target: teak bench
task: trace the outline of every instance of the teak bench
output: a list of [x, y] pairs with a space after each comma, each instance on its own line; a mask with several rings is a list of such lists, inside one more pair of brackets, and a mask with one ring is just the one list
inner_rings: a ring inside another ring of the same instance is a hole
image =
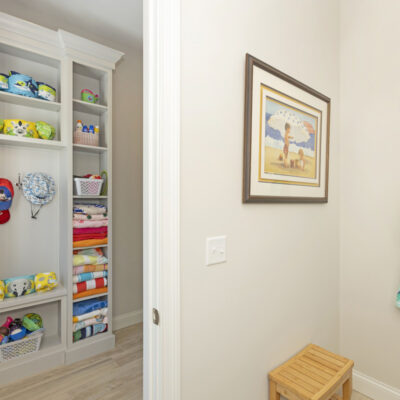
[[[279, 400], [282, 396], [290, 400], [332, 400], [337, 399], [350, 400], [352, 391], [352, 370], [354, 363], [353, 361], [335, 354], [315, 345], [310, 344], [298, 354], [274, 370], [269, 374], [270, 400]], [[341, 386], [343, 386], [343, 397], [341, 398], [337, 393]]]

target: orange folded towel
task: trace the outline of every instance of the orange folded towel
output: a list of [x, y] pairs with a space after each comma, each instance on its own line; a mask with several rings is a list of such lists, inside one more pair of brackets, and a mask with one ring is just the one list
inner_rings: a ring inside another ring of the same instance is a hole
[[74, 241], [73, 244], [73, 248], [88, 247], [92, 246], [96, 246], [106, 244], [108, 243], [108, 238], [105, 238], [101, 239], [90, 239], [78, 241]]
[[105, 287], [103, 288], [93, 289], [89, 290], [79, 293], [77, 293], [73, 295], [73, 299], [77, 299], [86, 297], [99, 294], [107, 293], [108, 289], [109, 288]]

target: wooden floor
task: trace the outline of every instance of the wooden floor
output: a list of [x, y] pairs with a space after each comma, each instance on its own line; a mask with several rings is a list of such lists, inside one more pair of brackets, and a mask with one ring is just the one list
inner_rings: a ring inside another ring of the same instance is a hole
[[[142, 323], [116, 331], [116, 348], [111, 351], [84, 361], [67, 366], [58, 368], [20, 381], [14, 384], [0, 387], [0, 400], [6, 400], [26, 399], [33, 400], [41, 400], [45, 399], [56, 400], [142, 400], [142, 364], [143, 350]], [[354, 391], [351, 400], [370, 400], [370, 399]]]
[[38, 400], [46, 399], [53, 400], [142, 400], [142, 362], [143, 354], [142, 323], [116, 331], [116, 348], [111, 351], [89, 359], [67, 366], [62, 367], [22, 380], [10, 385], [0, 387], [1, 400], [21, 399]]

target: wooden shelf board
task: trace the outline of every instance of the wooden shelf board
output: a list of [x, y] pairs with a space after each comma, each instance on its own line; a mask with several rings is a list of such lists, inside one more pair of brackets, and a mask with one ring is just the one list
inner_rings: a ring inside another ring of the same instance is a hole
[[113, 335], [112, 332], [109, 331], [109, 327], [108, 326], [108, 330], [104, 332], [96, 334], [96, 335], [85, 338], [73, 343], [73, 345], [77, 347], [80, 345], [84, 346], [85, 345], [92, 343], [98, 342], [103, 340], [106, 339], [107, 336], [111, 336]]
[[63, 286], [59, 284], [54, 290], [42, 293], [35, 293], [28, 295], [20, 297], [14, 298], [7, 298], [0, 302], [0, 312], [5, 312], [13, 310], [32, 306], [40, 304], [48, 303], [56, 301], [63, 297], [67, 295], [67, 290]]
[[73, 198], [76, 199], [106, 199], [109, 197], [106, 195], [97, 195], [99, 196], [93, 195], [74, 195]]
[[67, 146], [60, 141], [56, 140], [48, 140], [29, 138], [12, 136], [10, 135], [0, 134], [0, 144], [7, 145], [23, 147], [27, 147], [38, 148], [58, 150], [66, 147]]
[[92, 299], [100, 297], [108, 296], [108, 292], [104, 293], [102, 293], [89, 296], [82, 298], [74, 299], [73, 302], [74, 303], [80, 302], [85, 300]]
[[106, 147], [94, 146], [77, 144], [73, 144], [73, 148], [75, 151], [79, 151], [93, 153], [102, 153], [107, 151], [108, 150]]
[[91, 103], [76, 99], [73, 99], [73, 107], [74, 111], [86, 113], [96, 115], [101, 115], [106, 112], [108, 111], [108, 107], [100, 104]]
[[52, 111], [56, 112], [60, 111], [61, 107], [61, 103], [48, 101], [41, 99], [28, 97], [11, 93], [2, 91], [0, 91], [0, 101], [5, 102], [16, 105], [29, 107]]

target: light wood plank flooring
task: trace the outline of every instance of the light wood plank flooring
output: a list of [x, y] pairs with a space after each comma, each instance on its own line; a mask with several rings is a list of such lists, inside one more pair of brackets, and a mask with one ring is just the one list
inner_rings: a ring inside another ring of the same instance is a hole
[[[142, 323], [116, 331], [116, 348], [109, 352], [65, 367], [61, 367], [20, 381], [14, 384], [0, 387], [1, 400], [27, 399], [32, 400], [54, 399], [61, 400], [142, 400], [142, 360], [143, 354]], [[351, 400], [372, 400], [354, 391]]]
[[1, 400], [21, 399], [40, 400], [46, 399], [53, 400], [110, 400], [114, 399], [125, 400], [142, 400], [142, 360], [143, 354], [142, 323], [116, 331], [116, 347], [111, 351], [71, 365], [62, 367], [22, 380], [10, 385], [0, 387]]

